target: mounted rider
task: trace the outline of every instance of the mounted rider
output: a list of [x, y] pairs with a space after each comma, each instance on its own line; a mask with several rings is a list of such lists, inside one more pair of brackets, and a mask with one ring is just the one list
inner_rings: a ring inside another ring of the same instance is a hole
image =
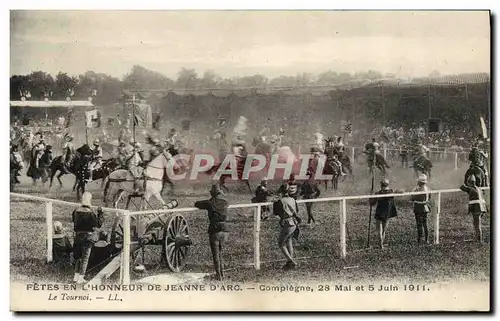
[[487, 182], [489, 181], [487, 168], [486, 165], [488, 158], [488, 153], [480, 148], [481, 142], [482, 144], [482, 137], [479, 137], [473, 144], [471, 148], [471, 151], [469, 152], [468, 159], [471, 163], [470, 167], [477, 167], [481, 169], [485, 175], [485, 178]]
[[144, 153], [139, 142], [134, 142], [133, 147], [132, 154], [127, 162], [129, 172], [133, 175], [134, 179], [134, 193], [138, 193], [140, 189], [139, 183], [143, 173], [143, 169], [141, 166], [144, 162]]
[[372, 138], [372, 142], [366, 144], [365, 146], [365, 150], [363, 150], [363, 153], [367, 155], [368, 161], [369, 164], [373, 164], [376, 166], [382, 166], [386, 168], [390, 168], [390, 167], [385, 160], [380, 151], [380, 145], [377, 141], [376, 138]]
[[74, 156], [75, 150], [75, 148], [73, 142], [73, 137], [70, 133], [66, 133], [68, 134], [65, 134], [63, 139], [64, 141], [62, 148], [63, 154], [63, 160], [64, 162], [63, 165], [64, 170], [68, 175], [71, 162]]
[[228, 144], [226, 136], [226, 133], [220, 130], [216, 130], [213, 135], [212, 138], [216, 146], [218, 153], [220, 163], [225, 157], [227, 153], [228, 149]]
[[320, 133], [318, 132], [314, 134], [314, 140], [311, 147], [311, 153], [313, 153], [318, 156], [321, 154], [323, 154], [325, 151], [325, 145], [324, 136]]
[[325, 153], [327, 157], [327, 161], [332, 162], [334, 162], [341, 170], [341, 174], [342, 176], [346, 175], [344, 171], [342, 162], [340, 160], [340, 156], [341, 158], [343, 154], [339, 153], [339, 149], [340, 145], [343, 150], [343, 144], [341, 145], [338, 143], [338, 139], [334, 139], [333, 137], [328, 137], [325, 141], [326, 145], [324, 154]]
[[154, 159], [156, 157], [163, 151], [163, 147], [159, 139], [157, 138], [155, 138], [150, 140], [150, 144], [151, 146], [149, 150], [149, 159], [150, 161]]
[[341, 175], [343, 176], [347, 175], [344, 168], [343, 164], [341, 160], [344, 158], [345, 152], [345, 146], [343, 142], [343, 140], [341, 136], [337, 136], [339, 137], [336, 137], [335, 142], [333, 147], [334, 149], [334, 155], [337, 155], [338, 159], [338, 164], [340, 164], [341, 171]]
[[93, 171], [99, 169], [102, 165], [103, 151], [101, 146], [100, 145], [100, 139], [96, 138], [93, 143], [93, 148], [91, 148], [92, 154], [92, 158], [89, 165], [89, 182], [93, 181], [92, 180]]
[[236, 157], [237, 163], [244, 161], [247, 155], [246, 143], [245, 141], [241, 139], [240, 135], [236, 135], [231, 145], [234, 156]]
[[125, 142], [121, 141], [117, 147], [117, 157], [120, 163], [122, 168], [126, 168], [127, 166], [127, 160], [130, 156], [130, 152], [129, 147]]

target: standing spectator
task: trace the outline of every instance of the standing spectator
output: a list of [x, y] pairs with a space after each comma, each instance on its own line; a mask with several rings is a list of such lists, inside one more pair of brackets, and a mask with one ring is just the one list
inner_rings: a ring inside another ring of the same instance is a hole
[[289, 192], [290, 196], [296, 200], [298, 196], [299, 190], [297, 181], [295, 179], [295, 174], [292, 172], [287, 183], [289, 190]]
[[[320, 195], [320, 191], [317, 185], [311, 172], [307, 172], [308, 178], [308, 180], [301, 185], [300, 194], [303, 198], [304, 199], [315, 199], [319, 197]], [[307, 224], [316, 223], [316, 221], [313, 216], [312, 211], [313, 203], [311, 202], [307, 202], [306, 204], [305, 202], [308, 217], [308, 221]]]
[[409, 153], [408, 146], [405, 144], [403, 144], [400, 149], [400, 153], [402, 168], [408, 168], [408, 161]]
[[279, 236], [278, 243], [279, 247], [288, 262], [282, 268], [286, 270], [295, 268], [297, 265], [293, 258], [294, 254], [293, 243], [293, 238], [296, 234], [298, 230], [298, 225], [301, 219], [297, 216], [298, 212], [298, 205], [295, 199], [291, 195], [290, 189], [288, 184], [284, 184], [279, 188], [280, 199], [273, 203], [273, 213], [281, 218], [280, 222], [281, 230]]
[[[370, 205], [377, 205], [375, 211], [376, 229], [379, 241], [379, 245], [382, 250], [384, 247], [384, 242], [389, 219], [397, 216], [397, 211], [396, 207], [394, 203], [394, 196], [379, 198], [370, 198]], [[380, 184], [381, 188], [379, 191], [375, 192], [375, 195], [391, 194], [396, 193], [404, 193], [400, 190], [394, 190], [389, 188], [389, 180], [385, 178], [382, 179]]]
[[[425, 243], [428, 243], [428, 235], [427, 216], [430, 211], [430, 202], [431, 194], [420, 194], [418, 195], [412, 195], [411, 199], [414, 205], [414, 211], [417, 227], [417, 241], [420, 245], [423, 233], [425, 236]], [[418, 178], [417, 187], [412, 192], [431, 192], [427, 184], [427, 177], [425, 174], [421, 174]]]
[[483, 191], [477, 187], [477, 180], [475, 176], [471, 175], [468, 179], [466, 185], [459, 186], [461, 190], [468, 193], [469, 199], [468, 208], [469, 214], [471, 214], [473, 218], [473, 224], [475, 232], [476, 240], [477, 242], [482, 243], [482, 239], [481, 218], [486, 211], [486, 203], [483, 195]]
[[223, 271], [222, 251], [224, 242], [226, 242], [227, 238], [228, 226], [227, 228], [228, 208], [229, 204], [227, 200], [223, 198], [224, 194], [219, 185], [213, 185], [210, 191], [211, 199], [195, 202], [194, 206], [200, 209], [206, 210], [208, 214], [209, 222], [208, 232], [209, 236], [209, 243], [211, 250], [216, 274], [215, 275], [215, 279], [222, 281], [224, 276]]
[[78, 283], [85, 283], [85, 276], [92, 248], [95, 241], [94, 233], [96, 228], [100, 228], [102, 226], [103, 218], [103, 213], [101, 208], [99, 207], [97, 211], [97, 216], [91, 209], [92, 194], [89, 192], [85, 192], [82, 196], [82, 206], [76, 209], [72, 214], [72, 218], [74, 225], [75, 238], [74, 243], [74, 257], [76, 261], [74, 281]]
[[[264, 203], [268, 201], [267, 198], [268, 197], [273, 195], [273, 192], [267, 188], [267, 180], [263, 179], [260, 184], [257, 188], [255, 192], [255, 197], [251, 199], [253, 203]], [[267, 220], [268, 218], [267, 212], [269, 212], [269, 207], [267, 206], [262, 206], [261, 209], [261, 220]]]

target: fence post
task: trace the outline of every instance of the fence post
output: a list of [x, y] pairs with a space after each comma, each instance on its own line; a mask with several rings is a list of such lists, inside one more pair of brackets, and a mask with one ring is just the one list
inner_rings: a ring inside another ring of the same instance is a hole
[[346, 203], [346, 199], [342, 199], [340, 203], [341, 207], [340, 220], [340, 244], [341, 256], [342, 258], [346, 258], [346, 209], [347, 208]]
[[45, 205], [46, 213], [46, 217], [47, 239], [47, 263], [48, 263], [52, 262], [53, 258], [53, 228], [52, 207], [52, 202], [46, 202]]
[[384, 159], [387, 159], [387, 149], [384, 145], [383, 153]]
[[260, 270], [260, 234], [261, 212], [261, 206], [257, 204], [254, 214], [254, 263], [254, 267], [256, 270]]
[[354, 145], [351, 149], [351, 161], [354, 162], [355, 156], [355, 149]]
[[131, 243], [130, 236], [130, 219], [129, 210], [121, 212], [122, 217], [122, 221], [124, 232], [123, 237], [122, 254], [122, 264], [120, 272], [121, 272], [120, 279], [121, 277], [121, 284], [128, 285], [130, 282], [130, 241]]
[[456, 151], [454, 154], [454, 170], [458, 170], [458, 154]]
[[438, 192], [437, 195], [437, 199], [436, 204], [437, 202], [436, 210], [434, 218], [434, 242], [435, 244], [439, 244], [439, 229], [440, 229], [439, 225], [440, 221], [441, 203], [441, 192]]

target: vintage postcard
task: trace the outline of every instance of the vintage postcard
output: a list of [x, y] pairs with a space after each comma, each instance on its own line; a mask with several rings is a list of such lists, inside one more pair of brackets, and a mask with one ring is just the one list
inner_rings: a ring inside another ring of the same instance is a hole
[[490, 311], [491, 237], [490, 171], [491, 139], [490, 11], [99, 11], [13, 10], [10, 15], [10, 306], [15, 311]]

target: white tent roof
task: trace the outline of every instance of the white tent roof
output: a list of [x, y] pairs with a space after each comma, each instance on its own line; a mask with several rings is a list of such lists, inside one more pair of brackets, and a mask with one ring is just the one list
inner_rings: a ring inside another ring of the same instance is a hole
[[68, 108], [75, 107], [95, 107], [90, 101], [30, 101], [26, 100], [24, 101], [10, 101], [10, 107], [26, 107], [41, 108], [64, 107]]

